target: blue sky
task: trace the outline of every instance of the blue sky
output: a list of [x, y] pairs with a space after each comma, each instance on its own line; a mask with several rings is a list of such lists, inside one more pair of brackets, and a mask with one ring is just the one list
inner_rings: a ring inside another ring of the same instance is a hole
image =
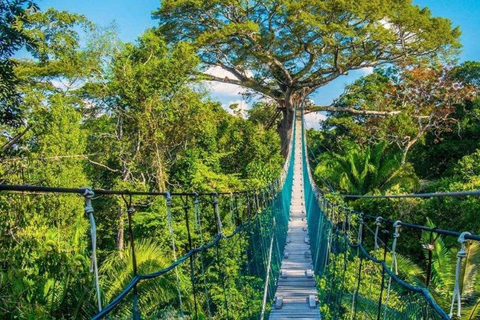
[[[102, 26], [107, 26], [113, 22], [117, 25], [120, 39], [127, 42], [133, 41], [148, 27], [154, 26], [158, 23], [151, 18], [151, 12], [159, 6], [160, 0], [39, 0], [38, 3], [43, 10], [49, 7], [84, 14], [93, 22]], [[460, 57], [460, 61], [471, 60], [480, 60], [480, 12], [480, 0], [414, 0], [414, 3], [423, 7], [428, 6], [434, 15], [450, 18], [455, 26], [460, 26], [462, 33], [461, 41], [463, 45], [463, 51]], [[345, 85], [364, 75], [367, 71], [353, 71], [348, 75], [339, 78], [321, 89], [312, 97], [316, 104], [328, 104], [342, 92]], [[231, 101], [240, 102], [242, 98], [238, 93], [238, 89], [233, 87], [219, 84], [212, 86], [212, 96], [227, 106]]]

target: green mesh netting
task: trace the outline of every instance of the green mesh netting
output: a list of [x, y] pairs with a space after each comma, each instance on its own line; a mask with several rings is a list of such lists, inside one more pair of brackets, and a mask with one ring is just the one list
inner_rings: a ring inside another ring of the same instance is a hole
[[305, 129], [302, 121], [302, 141], [304, 149], [303, 158], [305, 198], [307, 211], [307, 217], [313, 262], [317, 278], [317, 284], [322, 319], [374, 319], [381, 320], [416, 319], [450, 319], [446, 313], [439, 307], [425, 288], [412, 286], [399, 278], [392, 272], [385, 262], [388, 257], [389, 253], [384, 256], [378, 251], [374, 255], [366, 250], [362, 244], [362, 219], [327, 201], [320, 193], [313, 182], [308, 162]]

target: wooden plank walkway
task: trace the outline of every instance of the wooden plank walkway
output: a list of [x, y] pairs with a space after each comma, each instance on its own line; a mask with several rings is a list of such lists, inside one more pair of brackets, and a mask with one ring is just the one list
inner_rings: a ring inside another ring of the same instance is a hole
[[317, 299], [317, 292], [308, 236], [304, 200], [303, 174], [302, 151], [303, 153], [302, 142], [301, 120], [297, 120], [296, 124], [295, 145], [295, 150], [293, 184], [290, 214], [289, 229], [282, 264], [282, 272], [278, 280], [275, 298], [276, 299], [269, 317], [270, 320], [278, 320], [289, 319], [306, 320], [321, 319], [317, 304], [311, 304], [309, 301]]

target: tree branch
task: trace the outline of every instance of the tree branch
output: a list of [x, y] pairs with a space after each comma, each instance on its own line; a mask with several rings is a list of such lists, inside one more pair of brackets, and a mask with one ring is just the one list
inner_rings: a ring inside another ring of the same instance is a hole
[[11, 147], [24, 136], [27, 132], [33, 128], [33, 125], [27, 125], [25, 129], [16, 135], [10, 140], [1, 147], [1, 151], [2, 153], [6, 151]]
[[374, 116], [389, 116], [393, 115], [400, 114], [401, 111], [385, 111], [367, 110], [363, 110], [357, 109], [350, 107], [337, 107], [330, 105], [328, 106], [313, 106], [308, 110], [304, 113], [308, 114], [309, 113], [325, 111], [330, 112], [345, 112], [353, 114], [361, 115]]
[[272, 99], [277, 100], [283, 95], [278, 91], [273, 89], [262, 86], [253, 80], [249, 79], [249, 78], [245, 81], [243, 81], [226, 77], [222, 78], [208, 74], [202, 73], [202, 80], [209, 81], [213, 81], [231, 84], [240, 86], [249, 89], [251, 89], [272, 98]]

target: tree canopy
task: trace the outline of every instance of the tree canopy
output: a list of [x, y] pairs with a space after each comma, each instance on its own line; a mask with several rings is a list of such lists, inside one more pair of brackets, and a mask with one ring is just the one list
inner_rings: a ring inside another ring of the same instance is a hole
[[433, 57], [441, 53], [446, 53], [459, 47], [458, 39], [460, 32], [458, 28], [452, 28], [449, 19], [433, 17], [427, 8], [422, 9], [412, 4], [411, 0], [307, 1], [278, 0], [268, 1], [254, 1], [166, 0], [154, 14], [160, 24], [158, 30], [169, 42], [188, 41], [196, 47], [204, 68], [218, 66], [231, 73], [233, 77], [220, 77], [204, 74], [204, 79], [236, 84], [277, 101], [284, 110], [283, 130], [288, 130], [292, 118], [288, 113], [292, 106], [331, 81], [351, 70], [375, 66], [381, 64], [400, 61], [406, 57]]

